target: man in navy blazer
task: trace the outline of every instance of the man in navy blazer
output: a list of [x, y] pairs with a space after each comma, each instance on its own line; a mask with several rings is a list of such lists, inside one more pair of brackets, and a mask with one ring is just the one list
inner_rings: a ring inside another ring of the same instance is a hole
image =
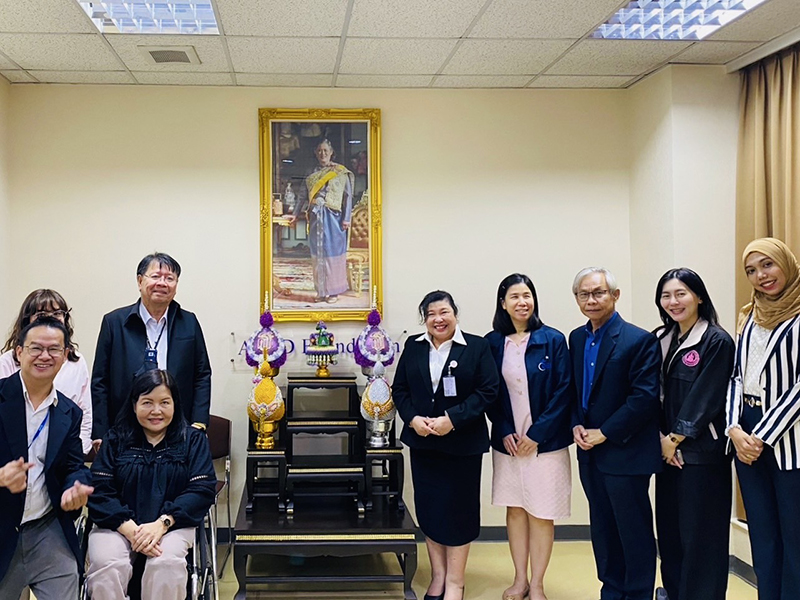
[[68, 398], [54, 389], [53, 380], [64, 362], [70, 334], [60, 321], [49, 317], [38, 320], [22, 329], [15, 351], [21, 367], [19, 372], [0, 381], [0, 534], [0, 600], [17, 600], [25, 586], [29, 586], [38, 598], [76, 598], [78, 590], [78, 575], [83, 563], [72, 518], [86, 502], [93, 489], [89, 484], [91, 476], [83, 461], [82, 443], [79, 436], [82, 417], [82, 410]]
[[141, 298], [131, 305], [114, 310], [104, 316], [97, 343], [93, 368], [91, 389], [93, 409], [93, 443], [98, 449], [101, 438], [114, 423], [117, 414], [128, 399], [133, 378], [144, 370], [156, 368], [169, 371], [176, 380], [179, 389], [184, 415], [196, 428], [205, 429], [209, 419], [211, 387], [211, 368], [201, 327], [194, 314], [181, 308], [174, 300], [181, 268], [176, 260], [164, 253], [154, 253], [143, 257], [137, 268], [137, 282]]
[[581, 311], [589, 320], [587, 324], [574, 330], [568, 337], [576, 391], [573, 436], [578, 448], [580, 478], [589, 503], [591, 536], [599, 579], [602, 583], [601, 600], [652, 600], [655, 581], [656, 549], [648, 491], [651, 475], [662, 468], [658, 425], [660, 352], [656, 338], [650, 333], [624, 321], [616, 311], [615, 305], [620, 293], [613, 275], [605, 269], [593, 267], [578, 272], [573, 284], [573, 292]]

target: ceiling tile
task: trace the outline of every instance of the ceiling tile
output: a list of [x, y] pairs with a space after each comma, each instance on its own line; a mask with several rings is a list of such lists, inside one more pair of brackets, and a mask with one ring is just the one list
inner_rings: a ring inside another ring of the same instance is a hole
[[531, 79], [531, 75], [440, 75], [434, 80], [433, 87], [440, 88], [521, 88]]
[[619, 88], [623, 87], [632, 80], [632, 76], [587, 76], [583, 75], [575, 76], [557, 76], [543, 75], [536, 78], [529, 87], [532, 88]]
[[485, 0], [407, 0], [400, 2], [392, 0], [355, 0], [347, 34], [351, 36], [374, 37], [432, 37], [443, 38], [452, 37], [457, 38], [463, 35], [484, 4]]
[[[224, 51], [223, 42], [219, 36], [153, 35], [138, 35], [119, 34], [105, 36], [128, 68], [137, 71], [172, 72], [181, 71], [200, 72], [211, 71], [216, 72], [229, 71], [229, 66]], [[181, 63], [155, 64], [148, 62], [138, 46], [193, 46], [202, 64], [198, 65]]]
[[670, 60], [671, 63], [714, 64], [724, 64], [761, 45], [761, 42], [726, 42], [702, 41], [694, 44], [688, 48], [676, 57]]
[[17, 65], [5, 56], [4, 54], [0, 53], [0, 69], [10, 69], [8, 70], [18, 69], [18, 65]]
[[332, 83], [332, 74], [304, 74], [300, 75], [288, 74], [268, 74], [236, 73], [235, 78], [238, 85], [249, 86], [274, 87], [329, 87]]
[[469, 37], [526, 38], [580, 38], [608, 18], [621, 4], [620, 0], [560, 0], [556, 1], [534, 0], [494, 0], [475, 26]]
[[796, 0], [770, 0], [758, 6], [749, 13], [723, 27], [706, 39], [713, 40], [768, 41], [800, 26], [800, 2]]
[[275, 37], [280, 36], [302, 36], [306, 37], [327, 36], [340, 36], [342, 33], [348, 0], [216, 0], [220, 22], [226, 35], [255, 36]]
[[127, 72], [123, 71], [31, 71], [32, 75], [41, 82], [46, 83], [63, 83], [86, 84], [133, 84], [135, 82]]
[[427, 87], [432, 79], [432, 75], [362, 75], [340, 74], [336, 80], [336, 87], [365, 88], [402, 88]]
[[117, 70], [121, 66], [113, 53], [101, 41], [99, 34], [0, 34], [0, 49], [23, 68], [28, 69], [53, 70]]
[[572, 49], [552, 67], [546, 72], [550, 75], [639, 75], [655, 68], [691, 44], [687, 42], [643, 40], [597, 40], [591, 39], [582, 41]]
[[348, 38], [345, 44], [340, 67], [340, 73], [367, 74], [435, 74], [456, 45], [456, 40], [406, 39], [382, 39]]
[[21, 70], [2, 70], [0, 73], [8, 80], [13, 83], [34, 82], [37, 81], [32, 77], [25, 71]]
[[25, 33], [33, 32], [40, 33], [91, 33], [97, 30], [75, 0], [0, 0], [0, 33], [14, 32]]
[[464, 40], [444, 70], [444, 74], [486, 74], [496, 75], [500, 74], [515, 75], [526, 74], [530, 75], [538, 73], [565, 51], [574, 42], [567, 40]]
[[249, 73], [332, 73], [338, 52], [339, 38], [227, 38], [228, 46], [235, 71]]
[[234, 85], [231, 73], [195, 73], [177, 72], [173, 73], [163, 72], [133, 72], [134, 77], [142, 84], [173, 85], [210, 85], [215, 86]]

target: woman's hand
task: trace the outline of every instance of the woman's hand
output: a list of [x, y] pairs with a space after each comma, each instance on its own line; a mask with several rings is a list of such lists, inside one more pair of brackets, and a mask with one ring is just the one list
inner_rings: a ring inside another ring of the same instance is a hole
[[737, 454], [737, 458], [744, 464], [750, 465], [758, 459], [763, 449], [763, 442], [746, 433], [741, 428], [731, 428], [729, 432], [729, 436], [733, 443]]
[[445, 415], [431, 419], [428, 422], [430, 428], [434, 431], [435, 435], [443, 436], [451, 432], [454, 428], [449, 416], [446, 413]]
[[122, 523], [117, 529], [117, 532], [124, 536], [131, 544], [132, 547], [134, 543], [134, 536], [138, 527], [137, 523], [131, 519]]
[[418, 415], [413, 418], [409, 424], [418, 435], [422, 437], [426, 437], [429, 435], [439, 435], [430, 425], [432, 420]]
[[503, 438], [503, 444], [505, 448], [509, 455], [513, 456], [517, 456], [517, 444], [519, 437], [517, 433], [513, 433], [508, 435]]
[[159, 557], [162, 553], [159, 544], [160, 540], [167, 531], [166, 526], [159, 520], [139, 525], [134, 534], [134, 540], [132, 544], [132, 550], [146, 555], [150, 557]]
[[538, 442], [531, 439], [526, 435], [521, 437], [518, 443], [518, 456], [525, 457], [533, 454], [535, 455], [538, 449]]
[[661, 439], [661, 450], [662, 458], [669, 464], [674, 464], [672, 459], [674, 459], [677, 448], [677, 444], [670, 439], [671, 438], [662, 434]]

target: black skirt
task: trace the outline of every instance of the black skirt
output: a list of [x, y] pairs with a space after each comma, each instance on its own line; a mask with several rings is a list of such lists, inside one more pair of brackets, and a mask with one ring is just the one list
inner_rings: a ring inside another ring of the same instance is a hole
[[410, 452], [416, 514], [420, 528], [425, 536], [438, 543], [447, 546], [459, 546], [470, 543], [478, 537], [480, 530], [480, 503], [482, 454], [461, 456], [434, 451], [410, 448]]

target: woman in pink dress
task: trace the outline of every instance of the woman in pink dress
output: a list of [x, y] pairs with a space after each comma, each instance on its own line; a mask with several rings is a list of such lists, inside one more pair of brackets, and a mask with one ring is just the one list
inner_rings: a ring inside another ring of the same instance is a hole
[[[56, 291], [47, 289], [36, 289], [25, 298], [0, 356], [0, 379], [8, 377], [20, 369], [13, 350], [20, 331], [27, 325], [43, 315], [59, 319], [67, 328], [72, 339], [73, 331], [70, 309], [62, 295]], [[83, 412], [80, 435], [84, 452], [88, 453], [91, 448], [92, 408], [88, 365], [82, 355], [77, 352], [77, 346], [73, 342], [68, 349], [68, 360], [64, 362], [54, 381], [56, 389], [72, 400]]]
[[[507, 508], [507, 525], [510, 548], [515, 570], [515, 582], [503, 593], [503, 600], [521, 600], [528, 596], [533, 600], [546, 600], [543, 587], [543, 579], [551, 555], [554, 537], [554, 520], [570, 516], [571, 472], [568, 448], [572, 441], [569, 418], [571, 392], [571, 371], [566, 340], [561, 332], [542, 324], [535, 287], [528, 276], [516, 273], [507, 277], [501, 282], [497, 293], [493, 329], [486, 337], [501, 375], [499, 398], [487, 411], [492, 424], [491, 440], [493, 465], [492, 503]], [[528, 562], [532, 571], [528, 579]]]

